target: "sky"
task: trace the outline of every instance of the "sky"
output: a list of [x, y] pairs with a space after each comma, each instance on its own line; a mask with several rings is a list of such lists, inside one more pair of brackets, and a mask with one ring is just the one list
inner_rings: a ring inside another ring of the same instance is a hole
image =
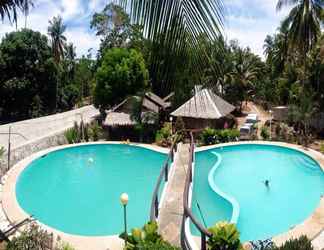
[[[57, 15], [61, 15], [67, 27], [66, 34], [67, 40], [75, 45], [78, 57], [87, 53], [89, 49], [92, 49], [94, 55], [98, 48], [101, 39], [95, 36], [95, 31], [90, 29], [90, 21], [93, 13], [101, 11], [108, 1], [106, 0], [34, 0], [34, 6], [30, 12], [27, 21], [27, 27], [41, 32], [47, 34], [48, 21]], [[273, 34], [283, 18], [289, 12], [286, 9], [278, 13], [275, 8], [277, 0], [223, 0], [227, 9], [226, 13], [225, 22], [224, 33], [228, 40], [235, 39], [239, 41], [240, 45], [246, 47], [250, 47], [253, 52], [263, 57], [263, 42], [267, 34]], [[6, 20], [0, 24], [0, 39], [8, 32], [14, 31], [17, 28]], [[18, 21], [18, 29], [24, 27], [25, 23], [24, 17], [20, 17]]]

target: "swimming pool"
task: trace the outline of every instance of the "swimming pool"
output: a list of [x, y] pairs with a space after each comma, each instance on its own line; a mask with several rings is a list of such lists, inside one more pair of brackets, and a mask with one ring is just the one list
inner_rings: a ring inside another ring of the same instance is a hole
[[[192, 209], [195, 215], [207, 228], [219, 221], [231, 221], [236, 223], [241, 235], [241, 241], [266, 239], [287, 231], [292, 227], [303, 222], [319, 205], [321, 197], [324, 193], [324, 174], [318, 163], [305, 154], [296, 150], [284, 147], [272, 145], [242, 144], [214, 148], [196, 153], [192, 199]], [[192, 224], [190, 229], [194, 235], [200, 235]], [[269, 180], [269, 188], [265, 184], [265, 180]]]
[[66, 233], [85, 236], [117, 235], [123, 231], [123, 212], [119, 198], [122, 193], [127, 192], [130, 200], [127, 206], [128, 228], [140, 227], [149, 220], [149, 215], [152, 192], [164, 161], [168, 155], [138, 146], [119, 144], [92, 144], [70, 147], [53, 151], [38, 158], [30, 163], [21, 173], [16, 183], [16, 197], [20, 206], [25, 212], [34, 216], [37, 220], [46, 225]]

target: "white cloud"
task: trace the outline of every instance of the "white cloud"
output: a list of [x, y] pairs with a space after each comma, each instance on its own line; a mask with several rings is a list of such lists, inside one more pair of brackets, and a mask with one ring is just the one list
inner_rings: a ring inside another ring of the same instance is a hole
[[[68, 40], [73, 42], [77, 48], [78, 57], [85, 53], [90, 48], [97, 49], [99, 44], [99, 38], [95, 36], [95, 32], [89, 29], [89, 18], [95, 11], [99, 11], [107, 4], [108, 0], [35, 0], [35, 4], [28, 17], [27, 27], [41, 32], [47, 35], [48, 20], [52, 19], [54, 16], [61, 15], [64, 21], [67, 25], [67, 31], [66, 35]], [[287, 8], [278, 13], [275, 8], [278, 0], [224, 0], [227, 8], [227, 18], [225, 28], [225, 34], [228, 39], [238, 39], [241, 44], [250, 47], [252, 51], [262, 56], [262, 50], [263, 42], [267, 34], [273, 34], [280, 23], [280, 20], [289, 13]], [[15, 26], [10, 24], [6, 21], [0, 25], [0, 39], [4, 34], [15, 30]], [[18, 24], [18, 28], [24, 27], [24, 17], [20, 14]]]
[[78, 56], [87, 54], [88, 50], [92, 48], [95, 51], [97, 51], [99, 47], [100, 41], [100, 39], [94, 35], [93, 34], [89, 34], [86, 29], [85, 29], [81, 27], [80, 28], [68, 29], [67, 30], [66, 34], [67, 40], [73, 42], [74, 46], [76, 46], [77, 52], [78, 52]]

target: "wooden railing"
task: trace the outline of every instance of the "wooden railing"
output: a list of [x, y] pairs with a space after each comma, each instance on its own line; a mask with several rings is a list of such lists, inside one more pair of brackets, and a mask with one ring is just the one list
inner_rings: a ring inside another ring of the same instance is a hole
[[159, 215], [159, 208], [160, 202], [159, 191], [161, 187], [162, 181], [163, 180], [168, 183], [169, 173], [169, 169], [174, 160], [174, 156], [176, 149], [176, 144], [177, 146], [176, 139], [172, 144], [167, 158], [164, 163], [163, 167], [158, 178], [154, 191], [151, 203], [150, 218], [151, 221], [156, 221]]
[[207, 246], [206, 243], [208, 238], [212, 236], [210, 232], [199, 222], [193, 214], [191, 209], [191, 205], [189, 204], [190, 188], [194, 188], [192, 186], [192, 181], [193, 177], [192, 175], [192, 171], [194, 160], [194, 155], [195, 157], [194, 150], [195, 146], [194, 145], [194, 139], [193, 134], [194, 133], [190, 132], [190, 149], [189, 163], [187, 173], [183, 198], [184, 212], [184, 217], [182, 225], [182, 244], [185, 250], [191, 250], [191, 248], [185, 232], [185, 226], [187, 219], [192, 222], [199, 231], [201, 235], [200, 249], [202, 250], [206, 250]]

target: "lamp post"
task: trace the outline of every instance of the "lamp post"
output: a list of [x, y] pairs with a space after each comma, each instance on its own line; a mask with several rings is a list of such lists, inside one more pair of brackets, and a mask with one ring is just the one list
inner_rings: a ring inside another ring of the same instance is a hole
[[272, 121], [272, 110], [269, 110], [270, 116], [270, 142], [272, 139], [272, 127], [271, 129]]
[[173, 133], [173, 125], [172, 127], [173, 117], [171, 115], [169, 119], [170, 120], [171, 126], [171, 136]]
[[123, 205], [124, 215], [124, 226], [125, 240], [124, 238], [125, 242], [125, 248], [127, 245], [127, 223], [126, 208], [128, 201], [129, 200], [128, 195], [127, 193], [123, 193], [120, 197], [121, 204]]

